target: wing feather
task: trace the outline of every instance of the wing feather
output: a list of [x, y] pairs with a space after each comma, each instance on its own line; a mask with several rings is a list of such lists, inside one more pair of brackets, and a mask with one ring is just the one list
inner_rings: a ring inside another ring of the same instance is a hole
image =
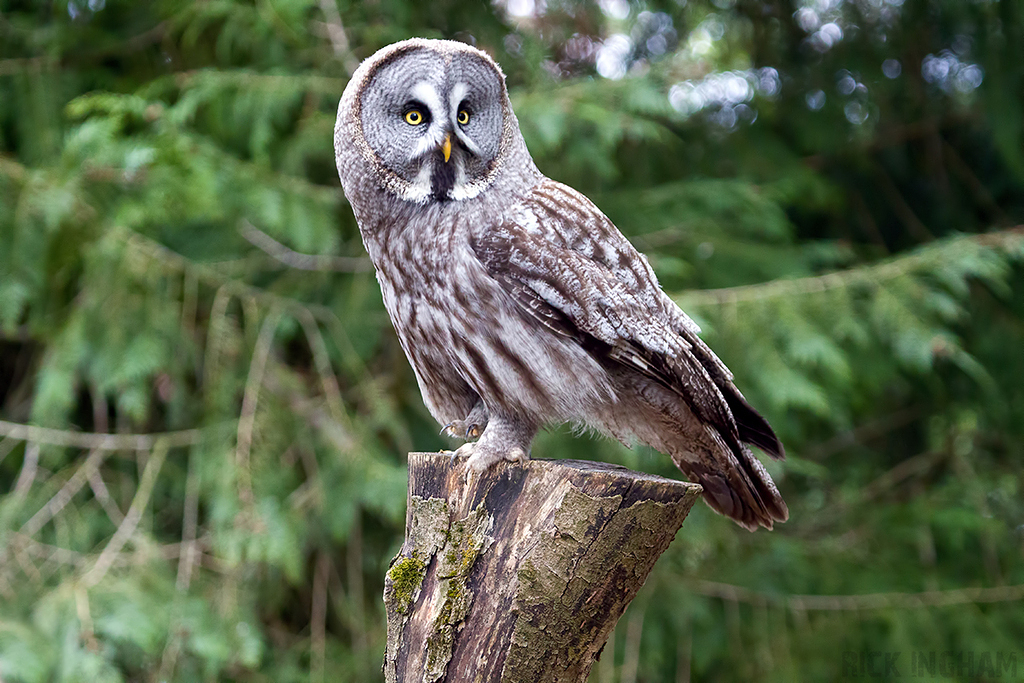
[[[722, 385], [731, 385], [731, 374], [695, 334], [696, 325], [662, 292], [649, 265], [615, 227], [587, 198], [563, 185], [549, 181], [537, 187], [498, 229], [472, 235], [470, 246], [485, 268], [529, 315], [559, 335], [571, 337], [592, 348], [601, 350], [608, 358], [640, 372], [681, 395], [700, 419], [714, 426], [727, 441], [738, 443], [741, 436]], [[572, 219], [573, 234], [566, 234], [565, 221], [557, 220], [559, 208]]]

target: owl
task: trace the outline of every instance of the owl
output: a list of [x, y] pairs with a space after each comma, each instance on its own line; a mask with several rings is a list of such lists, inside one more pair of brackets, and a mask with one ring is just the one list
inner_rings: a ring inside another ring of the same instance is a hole
[[750, 530], [788, 519], [788, 510], [768, 473], [746, 444], [753, 444], [774, 458], [783, 458], [784, 450], [769, 424], [744, 400], [727, 368], [698, 336], [699, 328], [662, 290], [649, 263], [586, 196], [541, 174], [528, 152], [509, 99], [502, 70], [485, 52], [455, 41], [412, 39], [385, 47], [361, 63], [341, 97], [334, 140], [339, 175], [379, 281], [385, 305], [429, 410], [449, 434], [467, 441], [455, 453], [468, 457], [468, 466], [480, 471], [502, 460], [526, 461], [535, 434], [546, 424], [571, 423], [585, 426], [626, 443], [642, 442], [670, 456], [687, 477], [701, 484], [708, 505]]

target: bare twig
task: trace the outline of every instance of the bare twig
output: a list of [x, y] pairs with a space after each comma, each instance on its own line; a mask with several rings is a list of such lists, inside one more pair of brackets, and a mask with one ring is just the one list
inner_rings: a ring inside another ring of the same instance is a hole
[[61, 564], [74, 565], [82, 561], [84, 555], [79, 552], [42, 543], [14, 531], [9, 537], [8, 548], [14, 555], [23, 554], [48, 562], [55, 562]]
[[860, 490], [859, 500], [863, 503], [872, 500], [901, 482], [909, 478], [927, 472], [947, 455], [940, 451], [931, 451], [922, 453], [902, 461], [891, 469], [882, 474]]
[[41, 530], [43, 526], [66, 506], [74, 496], [87, 482], [90, 475], [96, 472], [106, 456], [107, 452], [97, 449], [90, 452], [84, 463], [76, 470], [68, 480], [47, 503], [34, 514], [22, 527], [20, 533], [31, 536]]
[[622, 667], [620, 677], [620, 683], [636, 683], [639, 668], [640, 648], [643, 630], [643, 623], [645, 615], [645, 610], [642, 605], [637, 605], [638, 609], [633, 610], [628, 621]]
[[895, 214], [915, 238], [923, 242], [933, 241], [935, 237], [913, 211], [892, 179], [881, 164], [875, 164], [877, 172], [876, 176], [883, 192], [886, 196]]
[[189, 456], [186, 479], [182, 540], [182, 552], [180, 553], [176, 587], [180, 592], [187, 592], [190, 585], [191, 576], [196, 557], [196, 539], [198, 523], [199, 483], [198, 467], [196, 461], [198, 456], [194, 449]]
[[143, 472], [135, 495], [124, 519], [90, 570], [84, 575], [82, 582], [87, 588], [99, 583], [113, 564], [124, 545], [134, 533], [148, 503], [158, 475], [167, 455], [169, 447], [165, 442], [159, 442], [150, 457]]
[[801, 455], [805, 458], [819, 462], [853, 446], [888, 434], [911, 423], [921, 417], [922, 411], [918, 405], [894, 412], [888, 413], [877, 419], [866, 422], [852, 429], [841, 432], [823, 442], [807, 447]]
[[693, 630], [692, 622], [688, 620], [687, 625], [687, 632], [679, 641], [677, 647], [677, 655], [675, 683], [690, 683], [691, 677], [691, 668], [693, 637], [692, 628]]
[[350, 599], [349, 604], [353, 621], [356, 626], [352, 631], [353, 639], [353, 646], [360, 663], [366, 668], [369, 663], [368, 657], [369, 653], [368, 634], [372, 629], [367, 622], [364, 600], [365, 590], [363, 578], [363, 553], [362, 520], [361, 509], [356, 505], [353, 515], [349, 536], [346, 543], [346, 569], [348, 577], [348, 594]]
[[210, 310], [206, 346], [204, 354], [203, 371], [203, 388], [210, 388], [214, 386], [221, 349], [224, 344], [225, 328], [228, 324], [227, 313], [227, 308], [232, 298], [232, 293], [228, 285], [222, 285], [216, 291]]
[[[345, 328], [335, 312], [326, 306], [306, 303], [270, 292], [239, 280], [228, 278], [213, 265], [194, 262], [173, 251], [156, 241], [137, 233], [126, 231], [128, 234], [125, 240], [127, 246], [137, 255], [149, 260], [152, 266], [167, 272], [179, 273], [189, 270], [200, 280], [219, 288], [218, 294], [223, 293], [224, 297], [241, 296], [250, 297], [270, 306], [277, 305], [291, 313], [303, 309], [307, 310], [320, 320], [330, 325], [337, 339], [347, 341], [347, 349], [353, 364], [360, 368], [365, 369], [344, 333]], [[222, 304], [226, 308], [226, 300]]]
[[166, 681], [173, 680], [173, 676], [176, 666], [177, 660], [181, 652], [182, 638], [182, 630], [179, 616], [172, 623], [172, 631], [169, 635], [162, 654], [160, 666], [155, 680], [160, 681]]
[[251, 360], [249, 374], [246, 382], [238, 425], [235, 457], [238, 480], [239, 497], [248, 512], [252, 511], [254, 499], [250, 466], [250, 455], [258, 398], [275, 334], [283, 314], [282, 308], [276, 307], [269, 312], [259, 332]]
[[[14, 159], [8, 156], [0, 154], [0, 173], [19, 182], [24, 179], [27, 171], [26, 167]], [[11, 60], [0, 61], [0, 76], [4, 75], [3, 70], [3, 64], [7, 61], [13, 61]]]
[[312, 271], [365, 272], [372, 269], [372, 265], [367, 257], [347, 257], [327, 255], [316, 255], [306, 254], [294, 251], [279, 242], [247, 221], [243, 220], [239, 228], [239, 233], [249, 242], [279, 262], [289, 267], [301, 270]]
[[91, 383], [89, 388], [93, 411], [93, 425], [96, 432], [101, 433], [107, 433], [109, 430], [109, 405], [104, 394], [95, 383]]
[[326, 647], [326, 625], [328, 581], [330, 570], [330, 557], [322, 551], [317, 554], [317, 559], [313, 577], [311, 615], [311, 635], [310, 642], [311, 656], [310, 679], [311, 683], [323, 683], [325, 671]]
[[358, 61], [352, 53], [342, 19], [335, 0], [320, 0], [319, 4], [326, 21], [325, 26], [336, 56], [341, 60], [349, 76], [353, 74], [358, 66]]
[[951, 144], [944, 140], [942, 149], [954, 173], [958, 175], [975, 197], [976, 201], [982, 206], [993, 220], [1005, 223], [1009, 221], [1009, 217], [998, 204], [988, 189], [974, 173], [970, 167]]
[[326, 343], [314, 317], [308, 310], [300, 310], [295, 315], [302, 326], [312, 353], [315, 366], [320, 377], [323, 390], [333, 418], [351, 432], [352, 426], [345, 409], [337, 377], [331, 365]]
[[[88, 554], [40, 542], [18, 532], [11, 532], [7, 548], [16, 555], [20, 554], [41, 560], [45, 563], [54, 563], [78, 567], [83, 566], [94, 556]], [[170, 543], [150, 547], [154, 548], [162, 560], [177, 560], [185, 551], [181, 543]], [[218, 571], [223, 571], [220, 561], [197, 550], [197, 557], [204, 560], [210, 567]], [[116, 567], [127, 566], [136, 560], [120, 555], [110, 566]], [[205, 542], [201, 539], [196, 541], [197, 549]], [[5, 567], [0, 561], [0, 568]]]
[[119, 526], [123, 522], [124, 516], [112, 498], [101, 475], [97, 469], [89, 473], [88, 480], [95, 497], [115, 526]]
[[13, 491], [13, 495], [17, 498], [22, 498], [25, 496], [35, 480], [38, 464], [40, 452], [40, 445], [36, 442], [31, 442], [26, 445], [23, 465]]
[[87, 647], [94, 651], [99, 649], [94, 632], [94, 627], [89, 607], [88, 592], [84, 586], [79, 585], [74, 587], [74, 593], [76, 608], [76, 613], [81, 629], [81, 633]]
[[161, 433], [147, 434], [105, 434], [78, 432], [40, 427], [0, 420], [0, 435], [14, 439], [38, 444], [108, 451], [126, 450], [145, 451], [152, 450], [157, 441], [161, 441], [170, 448], [194, 445], [201, 440], [202, 430], [192, 429]]

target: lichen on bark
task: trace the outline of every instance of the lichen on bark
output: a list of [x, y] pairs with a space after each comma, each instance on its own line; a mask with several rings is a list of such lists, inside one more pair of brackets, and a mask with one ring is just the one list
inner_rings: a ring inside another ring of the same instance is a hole
[[410, 496], [406, 542], [400, 555], [395, 558], [386, 575], [384, 593], [387, 621], [387, 648], [384, 667], [385, 679], [390, 682], [397, 680], [396, 663], [394, 659], [401, 641], [402, 631], [408, 619], [413, 605], [418, 598], [429, 564], [438, 551], [447, 542], [450, 516], [448, 502], [442, 499]]
[[481, 504], [464, 519], [452, 522], [449, 528], [447, 543], [438, 554], [437, 575], [439, 579], [437, 597], [442, 602], [431, 625], [431, 632], [427, 639], [427, 649], [425, 658], [424, 683], [433, 683], [445, 675], [451, 657], [455, 637], [469, 611], [474, 596], [468, 585], [468, 577], [478, 556], [485, 547], [493, 519]]

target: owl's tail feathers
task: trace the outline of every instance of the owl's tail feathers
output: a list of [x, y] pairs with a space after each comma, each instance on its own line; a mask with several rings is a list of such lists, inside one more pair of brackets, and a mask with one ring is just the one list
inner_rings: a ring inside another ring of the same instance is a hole
[[730, 382], [723, 386], [718, 385], [736, 421], [740, 441], [756, 446], [762, 450], [774, 459], [783, 459], [785, 455], [784, 447], [765, 418], [760, 415], [746, 400], [735, 386]]
[[770, 476], [762, 464], [747, 447], [742, 446], [737, 453], [727, 448], [707, 448], [702, 445], [691, 448], [702, 452], [671, 453], [674, 462], [689, 478], [702, 486], [705, 500], [712, 509], [732, 519], [751, 532], [760, 526], [771, 530], [775, 522], [785, 522], [789, 517], [788, 509]]

